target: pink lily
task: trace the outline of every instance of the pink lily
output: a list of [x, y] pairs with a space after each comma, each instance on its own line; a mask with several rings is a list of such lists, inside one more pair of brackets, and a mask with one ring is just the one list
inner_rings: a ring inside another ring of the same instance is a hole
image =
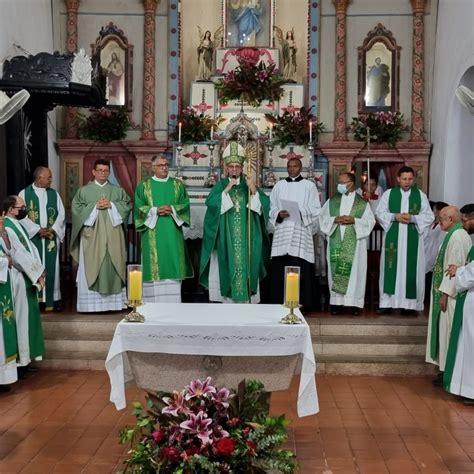
[[187, 414], [189, 411], [185, 404], [185, 400], [183, 394], [175, 391], [173, 394], [173, 398], [165, 397], [164, 396], [163, 401], [168, 405], [162, 409], [162, 414], [169, 414], [177, 417], [179, 413]]
[[206, 444], [211, 442], [210, 436], [212, 433], [208, 426], [212, 424], [212, 419], [208, 418], [204, 412], [200, 412], [196, 415], [192, 413], [188, 414], [188, 419], [180, 424], [180, 427], [193, 433], [200, 439], [203, 444]]
[[216, 393], [216, 389], [214, 386], [210, 385], [211, 381], [211, 377], [207, 377], [204, 381], [198, 379], [191, 382], [190, 385], [186, 386], [185, 391], [186, 392], [185, 399], [188, 400], [195, 397], [200, 397], [205, 396], [209, 398], [208, 395], [211, 394]]

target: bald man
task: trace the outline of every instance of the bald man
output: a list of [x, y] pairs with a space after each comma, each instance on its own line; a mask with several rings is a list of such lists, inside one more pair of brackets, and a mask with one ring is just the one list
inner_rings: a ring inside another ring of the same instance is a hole
[[433, 273], [430, 301], [430, 307], [426, 355], [426, 361], [440, 366], [438, 377], [432, 382], [436, 385], [442, 386], [443, 375], [445, 367], [447, 353], [453, 320], [457, 293], [455, 281], [446, 274], [449, 265], [463, 266], [472, 244], [470, 236], [463, 227], [459, 210], [453, 206], [449, 206], [442, 209], [439, 214], [439, 224], [445, 235], [437, 253]]
[[52, 178], [51, 170], [46, 167], [40, 166], [35, 169], [33, 176], [34, 182], [18, 194], [26, 203], [28, 217], [19, 221], [28, 234], [29, 238], [38, 251], [43, 265], [46, 270], [46, 285], [39, 295], [40, 302], [45, 303], [45, 311], [60, 310], [61, 297], [60, 288], [60, 255], [59, 248], [65, 234], [65, 213], [63, 204], [59, 193], [51, 188]]

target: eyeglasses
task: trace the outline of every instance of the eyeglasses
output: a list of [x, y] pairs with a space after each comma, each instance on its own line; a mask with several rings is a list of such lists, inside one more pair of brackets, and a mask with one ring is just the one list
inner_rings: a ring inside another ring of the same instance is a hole
[[169, 164], [161, 164], [159, 165], [153, 165], [154, 167], [159, 168], [168, 168], [169, 166]]
[[98, 173], [102, 173], [106, 174], [110, 173], [110, 170], [107, 170], [97, 169], [94, 171]]
[[52, 180], [52, 177], [50, 176], [38, 176], [38, 178], [49, 180]]

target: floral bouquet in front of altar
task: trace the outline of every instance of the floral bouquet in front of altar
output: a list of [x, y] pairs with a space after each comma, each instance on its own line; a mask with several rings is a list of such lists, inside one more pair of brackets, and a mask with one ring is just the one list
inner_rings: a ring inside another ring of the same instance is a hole
[[143, 407], [139, 402], [134, 402], [134, 414], [137, 419], [136, 427], [121, 430], [121, 443], [130, 442], [132, 446], [125, 462], [125, 472], [142, 473], [176, 473], [189, 474], [198, 472], [215, 473], [264, 473], [270, 470], [283, 473], [295, 473], [297, 468], [294, 452], [279, 448], [287, 439], [286, 421], [284, 416], [269, 417], [269, 394], [260, 382], [253, 381], [241, 382], [237, 392], [213, 386], [209, 377], [205, 380], [193, 380], [182, 392], [147, 394], [147, 408]]
[[[185, 144], [197, 143], [207, 141], [211, 138], [212, 130], [217, 131], [219, 125], [224, 119], [220, 116], [214, 119], [209, 115], [198, 112], [195, 108], [188, 106], [178, 115], [177, 123], [181, 125], [181, 142]], [[174, 131], [170, 135], [171, 139], [178, 141], [179, 137], [179, 131], [177, 126]]]
[[389, 147], [394, 148], [401, 137], [403, 132], [406, 131], [403, 114], [389, 111], [387, 112], [378, 112], [361, 115], [358, 117], [353, 117], [352, 121], [349, 127], [349, 131], [353, 133], [355, 140], [367, 142], [367, 135], [370, 134], [370, 142], [380, 144], [387, 143]]
[[220, 79], [216, 83], [216, 88], [220, 94], [218, 96], [221, 103], [226, 104], [232, 100], [237, 100], [257, 108], [265, 100], [272, 102], [278, 101], [282, 96], [284, 92], [282, 85], [286, 82], [278, 71], [275, 63], [271, 63], [266, 67], [262, 60], [257, 65], [253, 59], [243, 56], [239, 58], [239, 65], [233, 70], [227, 73]]

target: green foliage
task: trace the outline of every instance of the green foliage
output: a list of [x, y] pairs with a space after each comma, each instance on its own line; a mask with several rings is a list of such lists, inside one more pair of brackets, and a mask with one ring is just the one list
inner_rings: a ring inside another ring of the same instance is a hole
[[178, 141], [179, 137], [179, 123], [181, 123], [181, 143], [188, 144], [208, 141], [211, 137], [211, 131], [213, 130], [217, 131], [218, 126], [224, 120], [220, 115], [215, 119], [208, 115], [197, 111], [192, 107], [187, 107], [179, 114], [177, 122], [178, 124], [170, 135], [173, 140]]
[[78, 114], [79, 135], [81, 138], [99, 141], [107, 143], [114, 140], [120, 140], [126, 137], [127, 130], [130, 126], [130, 121], [125, 108], [114, 109], [102, 108], [97, 110], [93, 110], [89, 117], [82, 114]]

